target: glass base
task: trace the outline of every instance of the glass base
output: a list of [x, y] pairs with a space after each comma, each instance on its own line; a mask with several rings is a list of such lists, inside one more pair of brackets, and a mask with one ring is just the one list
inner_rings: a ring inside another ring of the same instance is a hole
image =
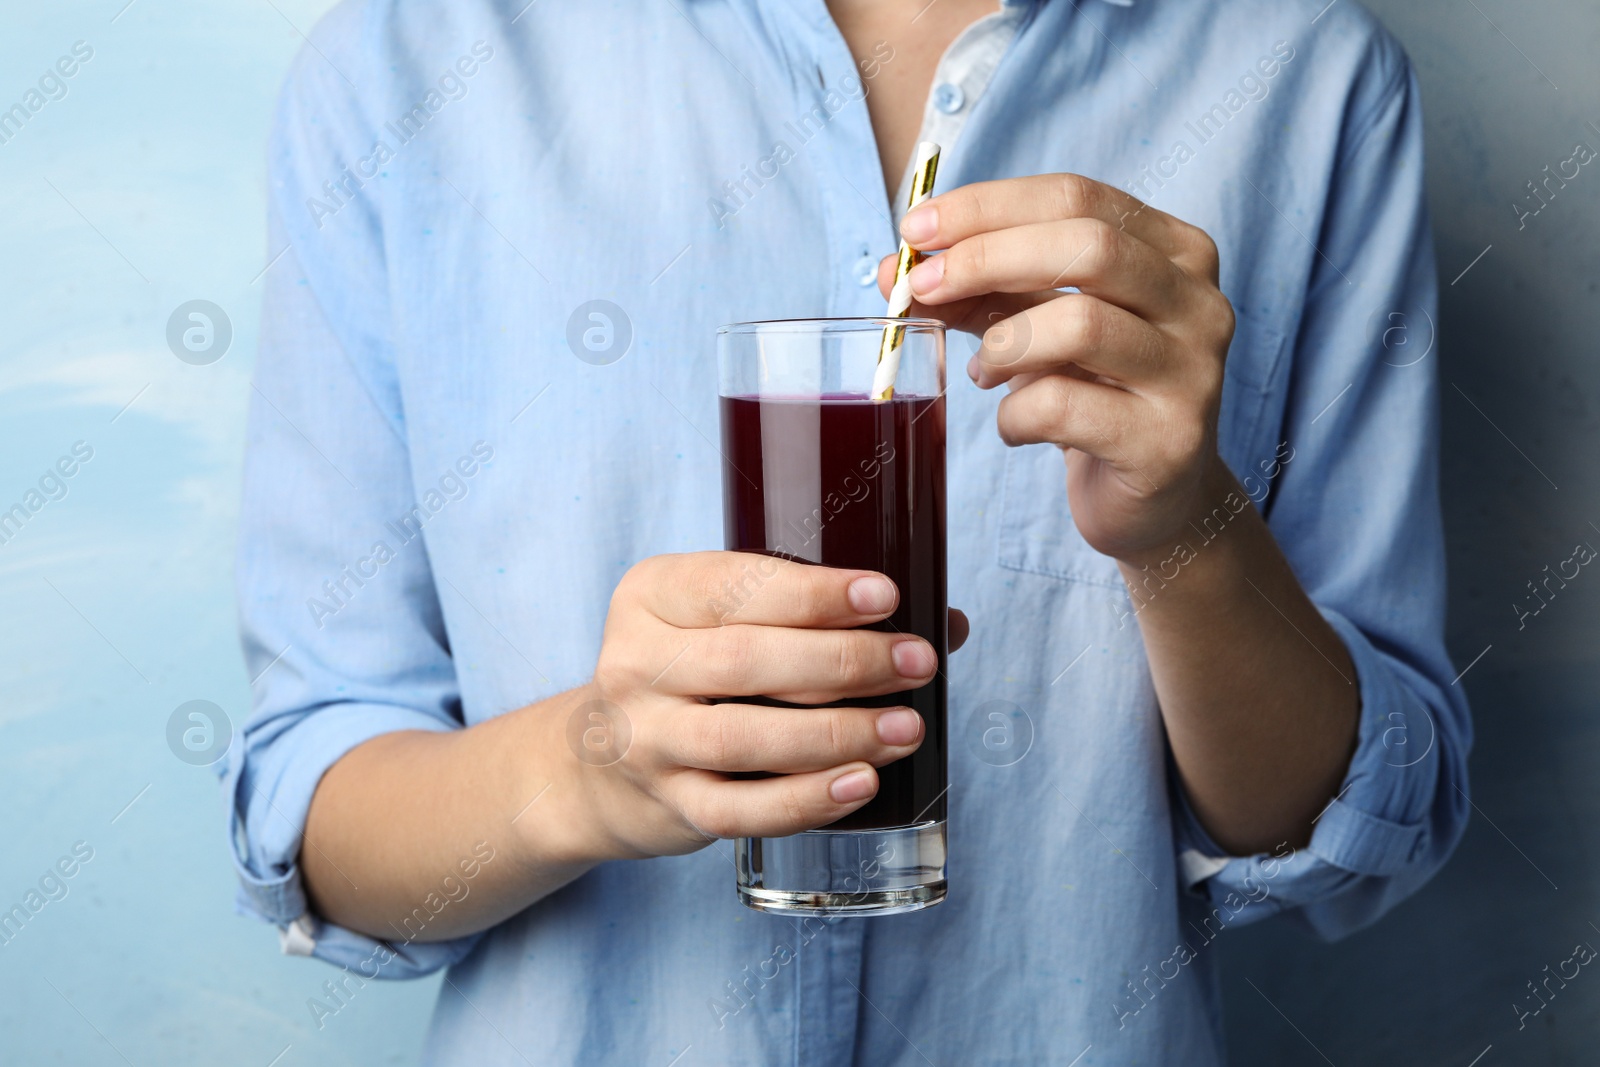
[[842, 831], [817, 830], [777, 839], [742, 838], [734, 841], [739, 901], [753, 909], [782, 915], [877, 916], [918, 911], [941, 902], [946, 897], [946, 823], [942, 820], [882, 830]]

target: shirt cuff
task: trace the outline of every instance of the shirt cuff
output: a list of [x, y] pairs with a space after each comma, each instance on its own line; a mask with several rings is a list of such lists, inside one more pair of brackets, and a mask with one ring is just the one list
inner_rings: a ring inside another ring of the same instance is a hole
[[446, 731], [454, 727], [434, 714], [395, 705], [350, 703], [329, 705], [291, 715], [256, 717], [230, 755], [225, 783], [230, 801], [230, 831], [233, 861], [239, 881], [235, 910], [277, 925], [285, 954], [312, 956], [360, 973], [365, 978], [408, 978], [421, 976], [460, 960], [474, 947], [481, 934], [440, 942], [408, 942], [401, 936], [380, 941], [322, 920], [310, 912], [297, 859], [311, 800], [325, 772], [348, 752], [373, 737], [404, 730]]
[[1435, 825], [1431, 818], [1439, 779], [1440, 739], [1438, 722], [1418, 693], [1407, 685], [1398, 666], [1375, 648], [1363, 632], [1337, 612], [1322, 608], [1323, 615], [1343, 640], [1354, 666], [1361, 697], [1357, 747], [1339, 791], [1315, 821], [1310, 843], [1298, 850], [1286, 842], [1271, 851], [1247, 856], [1231, 855], [1214, 841], [1196, 816], [1174, 768], [1169, 767], [1178, 867], [1185, 889], [1214, 903], [1246, 901], [1235, 921], [1244, 924], [1287, 909], [1312, 905], [1349, 892], [1371, 898], [1336, 911], [1349, 921], [1330, 928], [1314, 923], [1325, 936], [1337, 936], [1376, 919], [1394, 899], [1385, 883], [1429, 854]]

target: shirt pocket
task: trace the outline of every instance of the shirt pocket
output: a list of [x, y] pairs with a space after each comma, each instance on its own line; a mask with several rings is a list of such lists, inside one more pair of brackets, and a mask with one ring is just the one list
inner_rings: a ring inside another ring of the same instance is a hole
[[[1066, 473], [1062, 450], [1048, 443], [1007, 449], [998, 540], [998, 564], [1008, 569], [1120, 590], [1124, 586], [1115, 560], [1096, 551], [1082, 538], [1071, 515], [1066, 488]], [[1219, 450], [1231, 469], [1242, 475], [1256, 459], [1271, 453], [1276, 421], [1269, 414], [1280, 407], [1283, 354], [1285, 335], [1271, 324], [1236, 311], [1235, 335], [1229, 350], [1219, 422]]]

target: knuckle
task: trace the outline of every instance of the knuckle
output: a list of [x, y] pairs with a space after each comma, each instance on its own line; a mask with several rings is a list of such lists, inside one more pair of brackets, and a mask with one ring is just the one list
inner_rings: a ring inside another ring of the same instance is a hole
[[689, 730], [688, 743], [688, 753], [698, 766], [708, 769], [720, 768], [727, 764], [736, 747], [736, 741], [733, 735], [734, 728], [728, 715], [713, 711], [700, 718]]
[[[956, 202], [950, 206], [955, 208], [952, 220], [960, 232], [979, 231], [986, 229], [989, 220], [993, 219], [1003, 208], [998, 191], [984, 182], [959, 189], [953, 198]], [[942, 200], [940, 206], [941, 217], [948, 208]]]
[[740, 836], [742, 827], [735, 806], [723, 800], [708, 798], [705, 802], [698, 804], [692, 812], [686, 808], [683, 815], [691, 826], [710, 836], [723, 839]]
[[835, 677], [838, 682], [846, 684], [862, 680], [871, 673], [872, 658], [866, 646], [867, 637], [865, 633], [847, 632], [836, 634], [836, 646], [834, 656]]
[[947, 279], [959, 286], [968, 281], [981, 278], [985, 275], [991, 254], [990, 243], [991, 239], [988, 233], [981, 233], [960, 243], [953, 251], [958, 253], [946, 268]]
[[852, 732], [850, 716], [844, 710], [834, 710], [826, 713], [826, 724], [828, 752], [832, 758], [842, 760], [848, 756], [852, 747]]
[[1215, 277], [1220, 263], [1220, 252], [1214, 240], [1205, 230], [1192, 226], [1186, 226], [1185, 239], [1190, 248], [1190, 253], [1208, 276]]
[[1090, 189], [1088, 181], [1080, 175], [1069, 173], [1061, 173], [1053, 176], [1054, 184], [1055, 208], [1059, 218], [1073, 218], [1085, 214], [1089, 206]]
[[778, 793], [777, 804], [786, 827], [802, 827], [808, 825], [810, 812], [808, 806], [800, 794], [798, 787], [791, 785]]
[[1108, 324], [1104, 305], [1092, 299], [1079, 297], [1068, 297], [1066, 309], [1067, 314], [1066, 329], [1067, 339], [1073, 348], [1080, 351], [1095, 351], [1103, 347], [1107, 340]]
[[725, 613], [724, 596], [727, 580], [727, 566], [723, 561], [710, 553], [695, 559], [687, 569], [679, 588], [683, 597], [698, 608], [704, 608], [713, 616], [719, 618]]
[[747, 631], [737, 626], [723, 629], [716, 640], [705, 667], [705, 679], [713, 688], [711, 695], [733, 695], [738, 693], [749, 679], [756, 659], [755, 641]]
[[1218, 344], [1225, 354], [1231, 343], [1237, 324], [1236, 313], [1231, 302], [1220, 290], [1215, 290], [1212, 320], [1216, 323]]
[[1040, 388], [1039, 400], [1042, 415], [1052, 429], [1064, 426], [1071, 417], [1072, 391], [1070, 380], [1065, 375], [1050, 375], [1036, 383]]
[[1117, 229], [1126, 232], [1129, 220], [1137, 217], [1149, 206], [1139, 199], [1120, 190], [1113, 189], [1105, 194], [1110, 207], [1117, 215]]
[[839, 596], [838, 589], [839, 577], [828, 569], [817, 567], [799, 567], [794, 569], [798, 584], [796, 600], [799, 616], [803, 623], [814, 623], [829, 618], [834, 614], [833, 603]]
[[999, 404], [996, 423], [998, 433], [1003, 443], [1009, 447], [1014, 447], [1022, 443], [1024, 438], [1024, 419], [1021, 406], [1022, 391], [1018, 391], [1005, 396]]
[[1101, 274], [1115, 266], [1119, 250], [1118, 231], [1114, 226], [1098, 218], [1086, 218], [1081, 221], [1082, 239], [1082, 262], [1087, 272]]
[[626, 571], [613, 591], [610, 604], [613, 611], [627, 607], [637, 600], [643, 589], [648, 587], [651, 575], [658, 566], [655, 557], [649, 557], [634, 564]]
[[1051, 374], [1042, 377], [1004, 399], [1000, 406], [999, 429], [1003, 442], [1011, 446], [1040, 441], [1059, 441], [1065, 436], [1071, 413], [1071, 382], [1063, 375]]

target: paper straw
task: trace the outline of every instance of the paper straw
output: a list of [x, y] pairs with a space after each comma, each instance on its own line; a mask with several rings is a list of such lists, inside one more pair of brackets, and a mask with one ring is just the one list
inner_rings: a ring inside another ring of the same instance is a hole
[[[901, 357], [905, 325], [895, 324], [884, 328], [871, 394], [873, 401], [886, 401], [892, 398]], [[907, 212], [930, 197], [933, 189], [941, 147], [934, 142], [920, 142], [917, 146]], [[902, 239], [899, 248], [894, 284], [889, 297], [887, 318], [903, 318], [913, 301], [907, 275], [923, 256]]]

